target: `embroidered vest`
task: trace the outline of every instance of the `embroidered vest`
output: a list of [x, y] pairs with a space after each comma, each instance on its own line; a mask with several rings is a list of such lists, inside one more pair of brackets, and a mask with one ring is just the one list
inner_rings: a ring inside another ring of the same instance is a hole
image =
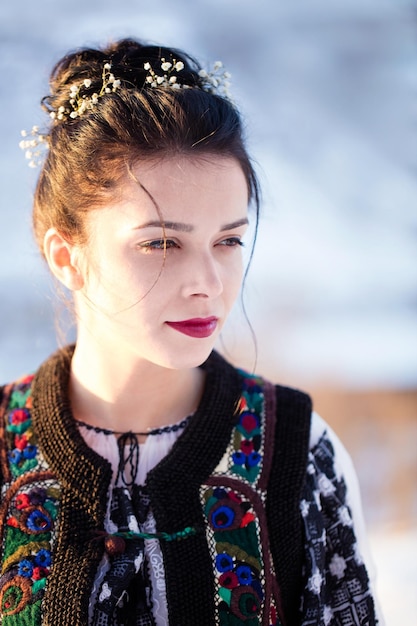
[[[212, 580], [207, 582], [207, 589], [214, 589], [214, 621], [202, 617], [202, 622], [233, 626], [243, 623], [252, 626], [264, 624], [279, 626], [284, 623], [282, 600], [275, 576], [267, 520], [268, 507], [267, 494], [271, 471], [276, 464], [271, 443], [275, 437], [275, 391], [273, 386], [257, 377], [241, 373], [241, 392], [229, 434], [229, 442], [219, 464], [200, 487], [200, 514], [204, 524], [197, 532], [204, 535], [211, 561]], [[0, 623], [6, 626], [53, 624], [43, 620], [43, 602], [46, 598], [50, 576], [54, 576], [56, 540], [59, 535], [62, 486], [49, 467], [39, 446], [32, 422], [32, 377], [28, 377], [5, 389], [0, 432], [3, 451], [0, 520], [2, 563], [0, 575]], [[199, 542], [197, 554], [201, 555], [201, 538], [182, 538], [178, 532], [178, 541], [160, 542], [170, 576], [172, 562], [180, 563], [186, 553], [189, 561], [193, 548], [182, 548], [180, 544]], [[159, 502], [155, 499], [155, 515], [158, 530], [164, 535], [159, 512]], [[153, 483], [161, 469], [157, 467], [149, 477], [151, 497]], [[88, 623], [85, 613], [82, 621], [74, 619], [74, 624]], [[184, 620], [181, 625], [191, 623], [183, 609]], [[206, 584], [197, 587], [207, 594]], [[61, 570], [55, 576], [65, 577], [65, 571]], [[189, 568], [199, 565], [188, 562]], [[172, 510], [172, 517], [179, 516]], [[175, 618], [172, 624], [179, 626]]]

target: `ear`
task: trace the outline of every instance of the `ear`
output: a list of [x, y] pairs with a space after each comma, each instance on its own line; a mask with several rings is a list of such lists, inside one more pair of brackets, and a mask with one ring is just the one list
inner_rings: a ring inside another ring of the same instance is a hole
[[50, 228], [46, 233], [44, 237], [44, 255], [51, 271], [58, 280], [68, 289], [72, 291], [81, 289], [84, 285], [84, 279], [78, 266], [79, 254], [79, 249], [76, 245], [69, 242], [54, 228]]

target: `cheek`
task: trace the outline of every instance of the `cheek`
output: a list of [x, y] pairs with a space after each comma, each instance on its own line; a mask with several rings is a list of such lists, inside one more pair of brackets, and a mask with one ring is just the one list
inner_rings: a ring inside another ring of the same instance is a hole
[[88, 277], [86, 281], [86, 288], [92, 293], [101, 293], [109, 297], [118, 298], [128, 303], [140, 299], [153, 289], [163, 276], [164, 262], [163, 258], [155, 258], [139, 256], [133, 250], [132, 254], [118, 255], [114, 253], [106, 256], [102, 255], [100, 260], [90, 259], [88, 270]]
[[224, 292], [228, 299], [233, 302], [237, 297], [240, 291], [242, 286], [243, 276], [243, 262], [241, 257], [237, 258], [232, 265], [225, 269], [224, 273], [223, 282]]

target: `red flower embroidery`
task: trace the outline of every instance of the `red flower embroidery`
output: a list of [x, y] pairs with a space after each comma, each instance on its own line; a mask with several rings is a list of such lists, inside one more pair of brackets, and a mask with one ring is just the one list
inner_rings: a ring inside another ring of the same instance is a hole
[[23, 493], [22, 494], [18, 494], [16, 497], [16, 507], [19, 511], [20, 510], [24, 509], [31, 505], [31, 503], [28, 495]]

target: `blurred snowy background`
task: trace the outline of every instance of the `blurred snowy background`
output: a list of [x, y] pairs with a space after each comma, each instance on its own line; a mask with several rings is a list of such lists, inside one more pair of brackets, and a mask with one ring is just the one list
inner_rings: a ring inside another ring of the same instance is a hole
[[[257, 250], [246, 286], [246, 304], [258, 343], [258, 371], [281, 382], [311, 390], [318, 409], [344, 438], [356, 462], [364, 492], [364, 504], [379, 572], [381, 598], [388, 625], [414, 626], [417, 612], [417, 502], [416, 486], [417, 413], [417, 0], [256, 0], [147, 0], [74, 0], [65, 3], [54, 0], [14, 0], [0, 5], [1, 133], [3, 147], [0, 153], [1, 201], [0, 252], [0, 378], [2, 382], [31, 370], [56, 347], [49, 280], [31, 237], [30, 206], [36, 171], [30, 170], [18, 146], [21, 130], [43, 122], [38, 100], [47, 93], [47, 78], [52, 65], [66, 50], [126, 35], [184, 48], [208, 64], [220, 58], [233, 76], [233, 93], [245, 115], [250, 150], [259, 166], [264, 198]], [[230, 356], [251, 369], [256, 355], [244, 317], [237, 312], [225, 333], [224, 348]]]

